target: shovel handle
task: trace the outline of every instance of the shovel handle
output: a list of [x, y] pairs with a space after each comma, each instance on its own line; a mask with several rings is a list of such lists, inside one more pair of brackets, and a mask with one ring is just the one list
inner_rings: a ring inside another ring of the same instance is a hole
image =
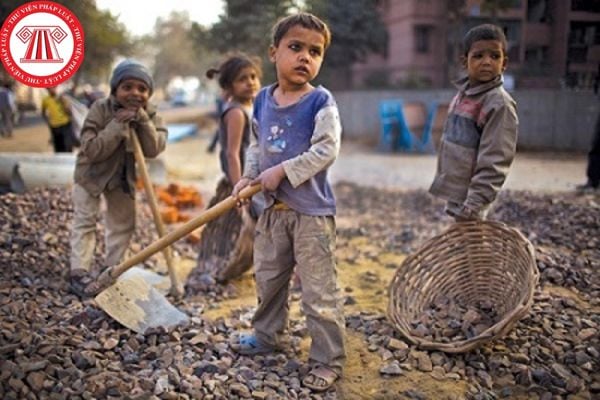
[[[152, 183], [150, 178], [141, 146], [137, 134], [132, 128], [130, 131], [130, 138], [132, 142], [135, 157], [152, 213], [159, 238], [165, 236], [166, 230], [160, 214], [158, 204]], [[179, 283], [174, 266], [171, 248], [167, 246], [163, 250], [163, 252], [167, 265], [171, 283], [171, 294], [177, 297], [181, 297], [184, 293], [183, 286]]]
[[[133, 266], [145, 260], [149, 257], [190, 233], [196, 229], [220, 216], [227, 211], [235, 207], [238, 200], [234, 197], [230, 196], [200, 214], [183, 225], [167, 234], [140, 251], [140, 252], [116, 266], [106, 269], [98, 278], [99, 283], [103, 286], [107, 286], [111, 284], [123, 273]], [[261, 185], [257, 184], [243, 189], [238, 196], [239, 199], [247, 199], [258, 193], [261, 189]]]

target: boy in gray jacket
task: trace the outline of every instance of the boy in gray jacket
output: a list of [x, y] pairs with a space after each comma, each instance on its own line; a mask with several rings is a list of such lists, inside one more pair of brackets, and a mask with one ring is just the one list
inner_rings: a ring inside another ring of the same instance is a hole
[[130, 60], [125, 60], [114, 69], [110, 83], [111, 91], [110, 96], [93, 104], [84, 122], [81, 133], [81, 149], [77, 156], [75, 171], [75, 182], [72, 195], [74, 211], [71, 240], [71, 265], [70, 276], [71, 290], [81, 296], [93, 295], [97, 290], [92, 279], [91, 272], [96, 242], [96, 220], [100, 210], [100, 196], [104, 197], [106, 205], [105, 224], [106, 266], [117, 265], [123, 258], [135, 229], [135, 160], [129, 135], [137, 134], [144, 155], [149, 158], [155, 157], [166, 148], [167, 130], [156, 110], [148, 101], [153, 91], [153, 79], [145, 66]]
[[447, 201], [445, 212], [459, 221], [485, 218], [491, 204], [495, 199], [505, 180], [516, 151], [518, 124], [515, 102], [502, 86], [502, 74], [506, 67], [508, 60], [506, 53], [507, 42], [504, 34], [498, 26], [485, 24], [473, 28], [468, 32], [463, 40], [464, 51], [463, 64], [468, 73], [467, 77], [457, 82], [459, 91], [451, 103], [440, 146], [436, 176], [430, 190], [432, 194]]

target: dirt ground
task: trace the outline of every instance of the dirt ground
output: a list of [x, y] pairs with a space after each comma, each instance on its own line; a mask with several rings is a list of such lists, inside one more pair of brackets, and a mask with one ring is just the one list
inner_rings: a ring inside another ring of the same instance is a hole
[[[428, 375], [413, 370], [398, 378], [383, 378], [379, 372], [381, 361], [379, 355], [366, 350], [363, 337], [349, 329], [346, 337], [348, 352], [348, 360], [343, 382], [338, 387], [338, 394], [348, 399], [398, 399], [397, 394], [416, 388], [427, 399], [463, 398], [468, 388], [464, 381], [437, 380]], [[391, 155], [379, 154], [358, 142], [346, 142], [340, 157], [332, 169], [332, 181], [337, 182], [346, 181], [380, 188], [407, 189], [426, 189], [431, 181], [435, 170], [435, 155]], [[404, 254], [385, 251], [367, 237], [359, 237], [337, 254], [339, 259], [344, 259], [350, 249], [357, 249], [362, 254], [379, 254], [376, 261], [361, 257], [351, 266], [343, 262], [338, 263], [340, 286], [351, 291], [356, 303], [345, 307], [346, 313], [370, 312], [377, 313], [386, 313], [388, 302], [386, 291], [395, 271], [385, 265], [400, 265], [404, 258]], [[581, 182], [585, 168], [585, 157], [581, 155], [559, 154], [520, 154], [517, 158], [511, 175], [507, 183], [507, 188], [517, 190], [534, 190], [546, 192], [572, 190], [576, 184]], [[173, 179], [195, 185], [206, 195], [210, 195], [220, 175], [216, 155], [206, 154], [206, 135], [172, 144], [164, 156], [170, 175]], [[251, 275], [234, 282], [237, 289], [237, 297], [225, 301], [206, 311], [206, 316], [216, 319], [229, 317], [232, 311], [256, 304], [254, 285]], [[337, 218], [338, 229], [358, 228], [351, 218]], [[297, 301], [292, 302], [292, 318], [301, 318]], [[369, 271], [378, 278], [373, 282], [364, 279], [364, 271]], [[525, 394], [513, 393], [512, 399], [532, 398]], [[304, 357], [306, 358], [309, 343], [306, 339], [303, 343]], [[578, 297], [567, 289], [562, 289], [568, 296]]]
[[[381, 358], [377, 353], [368, 351], [362, 334], [348, 329], [347, 336], [348, 361], [344, 379], [337, 389], [338, 398], [357, 399], [399, 399], [398, 394], [417, 388], [425, 399], [463, 399], [468, 389], [466, 381], [438, 380], [425, 373], [410, 370], [396, 378], [385, 378], [379, 373]], [[383, 248], [380, 243], [366, 235], [359, 235], [352, 238], [337, 250], [340, 286], [355, 301], [345, 306], [345, 314], [385, 314], [388, 305], [387, 288], [397, 266], [401, 264], [407, 253]], [[382, 155], [357, 143], [348, 142], [344, 146], [342, 154], [332, 171], [333, 182], [347, 181], [358, 184], [391, 189], [426, 189], [433, 176], [436, 158], [431, 155]], [[586, 161], [584, 155], [519, 154], [507, 184], [508, 189], [519, 190], [523, 189], [547, 192], [572, 190], [575, 184], [583, 182]], [[216, 153], [210, 154], [205, 150], [214, 125], [203, 123], [199, 135], [169, 145], [162, 157], [166, 164], [170, 180], [196, 186], [208, 202], [220, 176]], [[249, 273], [235, 282], [236, 295], [205, 309], [204, 316], [211, 319], [230, 318], [234, 312], [254, 306], [256, 302], [253, 279]], [[38, 124], [16, 129], [14, 140], [0, 139], [0, 152], [30, 151], [35, 152], [51, 152], [47, 129], [42, 125]], [[358, 230], [357, 220], [350, 215], [337, 219], [338, 230]], [[546, 287], [547, 293], [558, 293], [564, 297], [578, 299], [577, 293], [562, 287]], [[301, 318], [297, 296], [292, 296], [292, 319]], [[510, 399], [539, 398], [514, 392]], [[303, 359], [307, 354], [308, 338], [303, 341]], [[372, 279], [364, 279], [367, 271]], [[576, 395], [569, 399], [580, 399]], [[178, 121], [181, 116], [172, 118]]]

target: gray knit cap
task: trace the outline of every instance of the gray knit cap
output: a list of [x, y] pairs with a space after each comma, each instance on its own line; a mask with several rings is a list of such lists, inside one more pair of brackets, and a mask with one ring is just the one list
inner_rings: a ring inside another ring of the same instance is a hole
[[125, 79], [137, 79], [147, 84], [150, 89], [150, 96], [153, 92], [154, 86], [154, 82], [149, 70], [143, 65], [136, 61], [130, 59], [126, 59], [117, 65], [114, 70], [110, 82], [111, 94], [115, 94], [119, 83]]

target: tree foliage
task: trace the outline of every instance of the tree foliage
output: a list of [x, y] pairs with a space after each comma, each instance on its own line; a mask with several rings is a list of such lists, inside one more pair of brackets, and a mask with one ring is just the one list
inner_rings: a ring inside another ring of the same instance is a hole
[[[332, 32], [333, 42], [327, 52], [323, 71], [328, 75], [338, 75], [335, 71], [343, 70], [345, 75], [352, 63], [364, 60], [370, 52], [385, 53], [387, 46], [387, 32], [382, 22], [374, 0], [354, 0], [349, 2], [345, 0], [264, 0], [259, 2], [252, 0], [225, 0], [225, 11], [219, 22], [212, 27], [209, 40], [212, 47], [221, 52], [240, 50], [260, 56], [267, 63], [267, 50], [271, 42], [271, 29], [278, 19], [287, 15], [294, 10], [304, 9], [317, 15], [328, 23]], [[272, 69], [265, 68], [266, 81], [275, 78]], [[329, 81], [326, 76], [320, 81]]]
[[165, 85], [173, 76], [197, 76], [202, 74], [197, 63], [196, 50], [191, 35], [192, 23], [187, 12], [173, 12], [166, 18], [158, 18], [155, 25], [154, 33], [147, 43], [155, 50], [154, 59], [154, 78], [158, 86]]
[[341, 0], [308, 0], [306, 9], [325, 20], [328, 24], [332, 33], [333, 42], [327, 52], [326, 64], [333, 67], [347, 66], [360, 61], [365, 61], [368, 55], [372, 53], [385, 54], [387, 47], [387, 31], [379, 13], [374, 0], [355, 0], [351, 1]]
[[199, 72], [198, 77], [204, 77], [206, 72], [208, 69], [217, 65], [219, 57], [219, 52], [214, 48], [210, 44], [211, 33], [210, 29], [197, 23], [193, 22], [191, 27], [190, 34], [197, 67]]
[[[295, 0], [264, 0], [260, 1], [250, 0], [225, 0], [224, 13], [218, 22], [211, 27], [209, 38], [210, 46], [221, 53], [233, 51], [242, 51], [248, 54], [259, 56], [263, 61], [263, 68], [268, 62], [268, 47], [271, 43], [271, 29], [278, 19], [287, 15], [295, 6]], [[274, 75], [271, 69], [265, 68], [265, 80], [272, 80]]]
[[341, 0], [308, 0], [306, 4], [307, 10], [324, 19], [328, 24], [332, 33], [332, 42], [330, 47], [327, 51], [320, 80], [332, 88], [347, 87], [351, 82], [351, 66], [357, 62], [365, 61], [368, 55], [375, 53], [384, 54], [387, 50], [388, 34], [376, 4], [375, 0], [355, 0], [351, 1]]

